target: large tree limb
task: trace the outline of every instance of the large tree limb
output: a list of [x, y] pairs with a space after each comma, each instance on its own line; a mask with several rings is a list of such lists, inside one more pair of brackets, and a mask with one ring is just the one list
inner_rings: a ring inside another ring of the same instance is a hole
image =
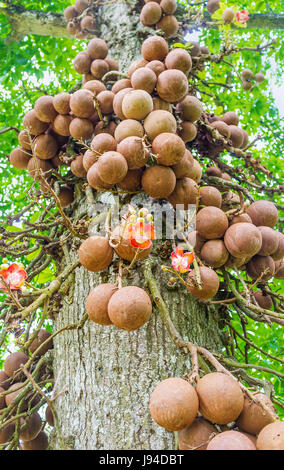
[[[6, 16], [11, 25], [12, 31], [8, 41], [19, 41], [25, 36], [31, 34], [37, 35], [58, 37], [67, 38], [72, 38], [72, 37], [66, 28], [66, 22], [63, 14], [59, 14], [50, 12], [43, 12], [35, 10], [27, 10], [19, 5], [10, 5], [5, 8], [0, 8], [0, 12]], [[269, 13], [257, 14], [251, 14], [247, 24], [248, 28], [271, 29], [279, 30], [284, 29], [284, 15], [267, 12]], [[189, 29], [199, 27], [212, 27], [209, 17], [206, 16], [204, 22], [199, 25], [189, 19], [184, 26]]]

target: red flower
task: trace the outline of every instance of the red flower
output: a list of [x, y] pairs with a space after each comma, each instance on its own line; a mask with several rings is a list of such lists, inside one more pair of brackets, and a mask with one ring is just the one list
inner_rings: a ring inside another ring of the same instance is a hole
[[249, 18], [249, 12], [245, 10], [241, 10], [241, 11], [236, 12], [236, 21], [237, 21], [243, 24], [246, 23], [246, 22]]
[[183, 247], [179, 246], [171, 253], [171, 259], [172, 265], [175, 270], [180, 272], [183, 273], [190, 271], [190, 265], [193, 261], [194, 260], [194, 256], [192, 252], [188, 252], [184, 253]]
[[128, 224], [126, 227], [125, 234], [126, 238], [130, 240], [131, 245], [136, 248], [145, 249], [149, 248], [152, 244], [152, 240], [156, 239], [154, 225], [150, 223], [146, 223], [141, 219], [136, 222]]
[[[0, 272], [0, 289], [5, 292], [9, 291], [6, 286], [9, 286], [11, 290], [20, 290], [24, 284], [27, 277], [27, 274], [22, 263], [13, 262], [10, 266], [7, 264], [2, 264]], [[1, 281], [1, 277], [5, 281], [6, 285]]]

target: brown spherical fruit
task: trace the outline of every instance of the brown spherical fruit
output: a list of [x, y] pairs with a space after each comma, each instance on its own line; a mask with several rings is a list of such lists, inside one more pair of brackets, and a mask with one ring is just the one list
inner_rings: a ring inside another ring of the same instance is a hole
[[68, 115], [64, 115], [58, 114], [53, 123], [53, 128], [59, 135], [66, 136], [70, 136], [70, 132], [69, 128], [72, 120], [72, 116]]
[[258, 228], [261, 234], [262, 238], [262, 244], [261, 248], [258, 253], [259, 255], [263, 256], [267, 256], [273, 254], [277, 250], [279, 243], [278, 233], [271, 228], [266, 226], [258, 226]]
[[113, 256], [113, 250], [109, 244], [108, 240], [106, 238], [98, 236], [91, 236], [84, 241], [80, 246], [78, 253], [80, 263], [88, 270], [93, 272], [97, 272], [101, 271], [105, 269], [111, 264]]
[[188, 91], [188, 81], [186, 75], [182, 71], [174, 69], [170, 69], [163, 72], [159, 75], [157, 82], [157, 90], [158, 94], [164, 101], [172, 103], [177, 103], [183, 100]]
[[74, 194], [73, 189], [68, 186], [64, 186], [60, 188], [60, 191], [58, 197], [62, 208], [65, 208], [72, 204], [74, 200]]
[[24, 117], [23, 121], [23, 125], [26, 130], [30, 132], [30, 134], [35, 136], [40, 134], [46, 131], [49, 126], [49, 124], [38, 119], [36, 115], [35, 110], [30, 110]]
[[144, 5], [141, 11], [140, 15], [140, 19], [141, 23], [145, 26], [150, 26], [156, 24], [160, 19], [162, 15], [162, 10], [159, 4], [153, 1], [150, 1]]
[[245, 149], [248, 145], [249, 140], [249, 136], [247, 132], [243, 129], [241, 129], [243, 134], [243, 141], [241, 147], [241, 149]]
[[105, 59], [108, 53], [108, 47], [105, 41], [99, 38], [93, 38], [89, 43], [87, 48], [87, 52], [92, 59]]
[[31, 177], [36, 180], [41, 180], [42, 178], [42, 173], [45, 177], [48, 177], [48, 171], [49, 173], [52, 168], [52, 164], [51, 166], [50, 160], [43, 160], [38, 158], [32, 157], [34, 158], [30, 158], [29, 163], [28, 161], [27, 169], [30, 174]]
[[87, 171], [87, 180], [90, 186], [98, 190], [105, 189], [109, 189], [113, 187], [113, 184], [108, 184], [106, 183], [99, 177], [97, 169], [97, 163], [95, 163], [91, 165]]
[[88, 119], [80, 118], [74, 118], [70, 124], [69, 128], [70, 134], [74, 139], [79, 140], [86, 140], [90, 139], [93, 133], [94, 129], [92, 122]]
[[158, 60], [154, 60], [146, 64], [145, 68], [152, 70], [155, 74], [157, 78], [161, 72], [165, 71], [165, 67], [164, 63]]
[[7, 357], [4, 363], [4, 371], [9, 377], [13, 377], [18, 370], [20, 369], [21, 365], [23, 365], [28, 361], [29, 357], [25, 354], [21, 352], [14, 352]]
[[97, 123], [94, 130], [94, 135], [96, 135], [100, 133], [108, 133], [113, 136], [114, 136], [117, 125], [116, 124], [114, 121], [109, 121], [107, 125], [106, 124], [104, 121], [101, 121]]
[[185, 74], [187, 75], [190, 71], [192, 67], [192, 60], [190, 54], [184, 49], [178, 48], [170, 51], [166, 57], [165, 62], [165, 64], [167, 69], [177, 69], [181, 71]]
[[163, 110], [167, 111], [171, 113], [172, 111], [172, 105], [170, 104], [158, 97], [153, 97], [153, 110]]
[[83, 155], [81, 154], [79, 155], [77, 155], [75, 159], [71, 162], [70, 168], [73, 174], [79, 178], [84, 178], [86, 175], [86, 171], [83, 165]]
[[114, 113], [120, 118], [118, 119], [125, 120], [126, 118], [127, 117], [123, 114], [122, 107], [122, 103], [124, 98], [127, 94], [128, 92], [133, 91], [133, 88], [129, 87], [131, 88], [125, 88], [116, 93], [113, 100], [113, 107]]
[[189, 121], [185, 121], [181, 123], [180, 128], [178, 131], [179, 134], [182, 139], [185, 143], [190, 142], [194, 140], [197, 134], [197, 129], [195, 125], [191, 122]]
[[206, 242], [203, 246], [201, 250], [201, 257], [203, 261], [210, 266], [214, 268], [218, 268], [224, 265], [227, 261], [229, 257], [229, 254], [225, 246], [223, 241], [219, 239], [215, 240], [210, 240]]
[[129, 192], [134, 192], [138, 190], [141, 186], [141, 181], [142, 173], [143, 173], [141, 169], [136, 169], [132, 170], [128, 170], [128, 171], [124, 179], [119, 183], [118, 182], [118, 187], [124, 191]]
[[25, 426], [23, 430], [20, 430], [19, 436], [21, 440], [25, 441], [29, 441], [35, 439], [41, 430], [42, 426], [42, 421], [40, 415], [36, 412], [29, 416], [25, 419], [24, 418], [20, 418], [20, 427], [21, 427]]
[[216, 239], [222, 237], [226, 231], [228, 227], [228, 221], [227, 217], [224, 212], [220, 209], [213, 206], [209, 206], [204, 208], [199, 211], [196, 217], [196, 228], [202, 237], [206, 239]]
[[122, 80], [118, 80], [112, 87], [112, 89], [111, 91], [115, 94], [116, 94], [123, 89], [127, 88], [131, 88], [131, 81], [128, 79], [120, 79]]
[[221, 119], [223, 121], [227, 124], [229, 125], [233, 125], [238, 126], [239, 122], [239, 120], [238, 116], [233, 112], [229, 111], [225, 113]]
[[260, 233], [258, 229], [252, 224], [244, 222], [245, 223], [237, 223], [230, 226], [226, 232], [224, 240], [225, 246], [232, 256], [238, 258], [251, 257], [255, 255], [259, 251], [262, 242], [262, 238]]
[[199, 43], [194, 41], [190, 41], [192, 42], [189, 42], [188, 47], [189, 52], [192, 57], [197, 57], [201, 55], [201, 49]]
[[284, 279], [284, 259], [277, 261], [275, 261], [275, 272], [274, 277], [277, 279]]
[[241, 413], [236, 422], [237, 426], [242, 430], [252, 434], [259, 434], [262, 429], [269, 424], [274, 422], [276, 415], [273, 405], [271, 401], [268, 396], [262, 393], [258, 392], [254, 396], [263, 404], [270, 410], [268, 411], [262, 408], [261, 404], [254, 401], [249, 397], [245, 396], [243, 409]]
[[207, 4], [207, 8], [208, 12], [212, 15], [213, 13], [219, 9], [220, 5], [220, 0], [209, 0]]
[[54, 418], [53, 413], [51, 409], [48, 404], [48, 406], [46, 408], [45, 413], [45, 417], [46, 421], [49, 425], [53, 427], [54, 425]]
[[31, 157], [32, 156], [30, 152], [20, 147], [17, 147], [10, 153], [9, 160], [12, 166], [13, 166], [18, 169], [27, 169], [28, 164]]
[[260, 291], [257, 291], [253, 292], [253, 295], [257, 303], [261, 308], [268, 309], [268, 310], [272, 308], [273, 304], [273, 303], [272, 299], [270, 295], [264, 295], [262, 291], [258, 290]]
[[[9, 393], [5, 396], [6, 405], [7, 407], [16, 399], [18, 395], [22, 393], [24, 389], [24, 386], [22, 382], [15, 382], [8, 388]], [[28, 408], [28, 404], [29, 398], [27, 395], [23, 400], [21, 406], [21, 411], [24, 411]], [[20, 378], [24, 378], [23, 374]]]
[[41, 159], [46, 160], [50, 159], [56, 156], [58, 149], [58, 144], [55, 138], [50, 134], [43, 134], [36, 137], [33, 143], [33, 149], [37, 157]]
[[4, 371], [0, 371], [0, 387], [6, 390], [10, 387], [11, 383], [10, 378]]
[[164, 37], [167, 38], [173, 37], [177, 33], [179, 28], [179, 24], [175, 16], [171, 15], [166, 15], [161, 18], [161, 19], [156, 25], [156, 29], [161, 29], [164, 33]]
[[177, 129], [176, 121], [174, 117], [170, 112], [162, 110], [157, 110], [151, 112], [146, 118], [144, 122], [144, 128], [147, 135], [152, 142], [156, 136], [162, 133], [166, 132], [175, 134]]
[[78, 54], [77, 55], [73, 61], [73, 65], [76, 72], [82, 75], [88, 73], [89, 73], [91, 65], [91, 58], [87, 52], [83, 51]]
[[230, 139], [234, 148], [241, 148], [243, 141], [244, 137], [243, 133], [241, 129], [234, 125], [229, 125], [230, 133]]
[[108, 304], [108, 314], [110, 319], [114, 325], [121, 329], [128, 331], [136, 330], [143, 326], [150, 318], [152, 311], [152, 305], [149, 295], [142, 289], [135, 286], [128, 286], [120, 289], [112, 295]]
[[48, 123], [53, 121], [55, 118], [57, 114], [57, 112], [54, 107], [53, 102], [53, 97], [51, 96], [45, 95], [37, 99], [34, 106], [34, 110], [38, 119], [41, 121], [46, 122]]
[[12, 422], [2, 428], [0, 432], [0, 444], [4, 444], [8, 442], [9, 442], [13, 435], [15, 430], [15, 424]]
[[188, 176], [196, 182], [199, 183], [200, 179], [201, 181], [202, 172], [202, 168], [198, 161], [194, 159], [193, 158], [193, 163], [190, 169], [189, 174]]
[[221, 208], [222, 202], [222, 197], [220, 191], [216, 188], [212, 186], [207, 186], [200, 188], [200, 205], [211, 206], [218, 207], [216, 208]]
[[145, 118], [153, 109], [153, 102], [151, 97], [149, 93], [144, 90], [134, 90], [128, 92], [124, 97], [122, 101], [122, 111], [124, 115], [127, 119], [132, 119], [141, 120]]
[[106, 114], [110, 114], [113, 113], [113, 101], [115, 96], [113, 92], [107, 90], [100, 92], [97, 96], [97, 100], [102, 113], [106, 115]]
[[284, 422], [276, 421], [276, 422], [269, 424], [262, 429], [258, 436], [256, 446], [258, 450], [284, 450]]
[[223, 373], [218, 372], [214, 372], [205, 375], [197, 382], [196, 391], [198, 395], [200, 405], [199, 409], [203, 417], [214, 423], [221, 424], [227, 424], [236, 420], [242, 411], [244, 402], [244, 396], [238, 382], [231, 377]]
[[216, 167], [209, 167], [208, 169], [207, 167], [206, 174], [209, 176], [219, 177], [220, 178], [222, 173], [220, 169]]
[[189, 177], [190, 179], [190, 175], [192, 172], [192, 167], [194, 163], [194, 160], [192, 155], [190, 151], [186, 149], [186, 150], [182, 159], [176, 164], [172, 166], [172, 168], [177, 178]]
[[128, 71], [128, 75], [131, 80], [132, 75], [138, 68], [145, 67], [149, 62], [147, 60], [143, 59], [137, 59], [129, 66]]
[[106, 63], [107, 63], [109, 67], [109, 71], [119, 71], [119, 65], [117, 61], [115, 59], [111, 58], [106, 58], [104, 59]]
[[[96, 20], [93, 16], [87, 15], [81, 20], [80, 25], [81, 29], [84, 30], [84, 29], [94, 31], [96, 26]], [[89, 31], [86, 32], [89, 34]]]
[[40, 450], [38, 451], [46, 450], [48, 447], [48, 438], [47, 434], [43, 431], [41, 431], [37, 436], [36, 438], [30, 441], [22, 441], [21, 446], [22, 450]]
[[117, 144], [114, 138], [114, 137], [107, 133], [102, 133], [97, 135], [92, 139], [91, 146], [93, 152], [96, 156], [96, 161], [98, 157], [100, 155], [101, 155], [106, 152], [111, 151], [115, 151], [117, 146]]
[[91, 66], [91, 72], [94, 78], [97, 79], [101, 79], [109, 70], [109, 66], [107, 62], [105, 60], [101, 59], [96, 59], [92, 61]]
[[127, 173], [128, 169], [127, 162], [123, 155], [118, 152], [114, 151], [109, 151], [100, 156], [98, 160], [97, 167], [98, 174], [101, 179], [106, 183], [110, 184], [114, 184], [118, 183], [124, 179]]
[[94, 322], [103, 325], [111, 325], [112, 323], [109, 317], [108, 312], [108, 305], [109, 301], [112, 296], [117, 290], [116, 284], [106, 283], [99, 285], [92, 290], [88, 296], [86, 302], [86, 311], [90, 319]]
[[106, 88], [104, 84], [101, 81], [92, 79], [83, 84], [83, 89], [86, 89], [94, 93], [94, 95], [97, 95], [101, 92], [106, 90]]
[[180, 378], [168, 378], [157, 385], [151, 395], [149, 407], [152, 418], [161, 426], [170, 431], [179, 431], [191, 425], [196, 417], [197, 414], [199, 401], [195, 389], [191, 384], [185, 380]]
[[254, 225], [259, 226], [267, 226], [273, 228], [276, 223], [277, 223], [278, 219], [278, 213], [277, 209], [273, 203], [269, 201], [263, 200], [259, 200], [254, 202], [248, 207], [247, 212], [251, 218]]
[[142, 179], [142, 186], [144, 191], [150, 196], [158, 199], [167, 197], [174, 191], [176, 183], [176, 178], [174, 173], [171, 168], [159, 165], [155, 165], [147, 168], [143, 174]]
[[221, 121], [215, 121], [211, 123], [211, 126], [212, 128], [217, 130], [221, 136], [222, 137], [226, 137], [224, 138], [229, 139], [231, 133], [230, 128], [225, 122]]
[[261, 278], [261, 281], [267, 281], [273, 277], [274, 276], [275, 268], [275, 264], [273, 260], [270, 256], [262, 256], [256, 255], [249, 261], [246, 267], [247, 274], [253, 279], [256, 279]]
[[160, 3], [160, 5], [164, 13], [168, 15], [172, 15], [176, 10], [177, 8], [177, 4], [176, 0], [162, 0]]
[[120, 142], [117, 147], [117, 151], [123, 155], [127, 162], [128, 168], [130, 170], [138, 169], [146, 165], [147, 161], [149, 157], [149, 152], [144, 143], [141, 137], [134, 136], [130, 136]]
[[155, 137], [152, 144], [152, 150], [158, 163], [162, 165], [169, 166], [176, 164], [182, 159], [185, 153], [186, 149], [185, 145], [182, 139], [178, 136], [174, 134], [170, 133], [162, 133]]
[[262, 83], [265, 79], [265, 77], [263, 73], [261, 72], [258, 73], [254, 75], [254, 80], [258, 83]]
[[92, 116], [94, 112], [94, 101], [92, 92], [86, 89], [81, 89], [72, 94], [70, 100], [70, 104], [71, 112], [76, 116], [80, 118], [88, 118]]
[[201, 115], [203, 111], [201, 103], [196, 97], [192, 96], [186, 96], [186, 98], [177, 105], [177, 111], [180, 112], [182, 119], [186, 120], [187, 121], [194, 122], [200, 119]]
[[[2, 397], [0, 396], [0, 410], [1, 410], [6, 407], [5, 396]], [[4, 392], [5, 392], [5, 389], [0, 386], [0, 395]]]
[[157, 77], [154, 71], [149, 68], [145, 67], [140, 67], [142, 68], [139, 68], [132, 74], [131, 79], [131, 86], [136, 90], [143, 90], [149, 93], [150, 94], [152, 93], [155, 87], [157, 81]]
[[31, 150], [31, 141], [33, 140], [33, 136], [25, 129], [21, 131], [20, 131], [18, 135], [18, 140], [22, 149], [29, 150]]
[[240, 450], [246, 451], [251, 450], [257, 450], [254, 444], [250, 438], [239, 432], [230, 430], [231, 431], [226, 431], [216, 435], [210, 442], [207, 447], [207, 450], [231, 450], [235, 451]]
[[207, 300], [213, 298], [217, 293], [219, 289], [219, 280], [218, 276], [215, 271], [209, 268], [204, 266], [200, 266], [199, 269], [201, 281], [201, 290], [198, 285], [198, 284], [195, 270], [190, 271], [187, 277], [186, 284], [187, 289], [191, 295], [199, 299], [203, 300]]
[[176, 185], [173, 192], [168, 196], [168, 200], [175, 208], [187, 210], [190, 205], [195, 205], [196, 203], [197, 193], [198, 187], [195, 181], [187, 177], [182, 178], [177, 180]]
[[69, 21], [78, 16], [79, 14], [79, 13], [74, 6], [68, 6], [64, 11], [64, 16], [67, 21]]
[[252, 221], [249, 215], [245, 213], [238, 215], [233, 217], [230, 223], [230, 225], [232, 225], [238, 223], [252, 223]]
[[123, 259], [131, 262], [134, 258], [140, 261], [145, 259], [151, 253], [152, 249], [152, 245], [146, 249], [141, 250], [137, 255], [137, 249], [132, 246], [129, 240], [124, 233], [124, 227], [118, 225], [112, 233], [111, 238], [112, 242], [115, 246], [114, 249], [116, 253], [119, 257]]
[[[33, 354], [37, 349], [51, 337], [51, 333], [45, 329], [40, 329], [37, 336], [32, 342], [29, 347], [29, 351]], [[53, 348], [53, 340], [51, 339], [38, 351], [37, 356], [41, 356], [45, 354], [48, 350]]]
[[231, 8], [226, 8], [223, 13], [222, 16], [223, 19], [225, 24], [231, 24], [235, 16], [235, 13], [233, 9]]
[[187, 237], [187, 240], [190, 246], [190, 250], [192, 247], [196, 253], [199, 255], [203, 246], [206, 241], [207, 240], [203, 239], [197, 231], [193, 231], [189, 233]]
[[215, 426], [210, 423], [202, 417], [197, 417], [191, 425], [182, 430], [179, 435], [179, 450], [206, 450], [208, 443], [208, 441], [212, 439], [217, 432]]
[[168, 45], [166, 41], [160, 36], [151, 36], [145, 40], [142, 45], [141, 52], [143, 58], [149, 62], [155, 60], [163, 61], [166, 56], [168, 53]]
[[276, 232], [276, 233], [278, 237], [278, 246], [276, 251], [271, 255], [274, 260], [277, 261], [281, 260], [284, 256], [284, 234], [280, 232]]
[[114, 136], [116, 140], [118, 143], [128, 137], [133, 136], [141, 137], [142, 138], [144, 134], [144, 130], [142, 125], [140, 122], [133, 119], [127, 119], [119, 123], [115, 130]]

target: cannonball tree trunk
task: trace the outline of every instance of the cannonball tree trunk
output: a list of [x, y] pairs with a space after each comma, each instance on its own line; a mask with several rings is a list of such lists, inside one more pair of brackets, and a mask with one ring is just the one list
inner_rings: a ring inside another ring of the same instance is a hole
[[[190, 372], [190, 359], [188, 354], [182, 354], [173, 343], [152, 298], [153, 304], [153, 312], [150, 321], [140, 329], [130, 333], [111, 326], [101, 326], [87, 320], [82, 328], [66, 330], [56, 336], [54, 343], [54, 372], [56, 383], [56, 392], [68, 389], [55, 400], [56, 407], [65, 448], [76, 449], [175, 449], [175, 436], [157, 425], [150, 416], [148, 406], [151, 392], [160, 381], [171, 376], [182, 376]], [[157, 255], [152, 255], [153, 265], [152, 271], [176, 329], [184, 339], [206, 347], [213, 351], [218, 351], [222, 347], [218, 327], [218, 311], [196, 301], [181, 284], [173, 288], [168, 285], [168, 276], [161, 271], [160, 266], [166, 261]], [[99, 18], [100, 36], [109, 43], [109, 56], [118, 60], [122, 71], [126, 71], [131, 62], [140, 57], [141, 44], [149, 33], [139, 22], [139, 8], [136, 4], [136, 12], [127, 2], [116, 2], [101, 8]], [[102, 282], [115, 282], [117, 274], [117, 259], [110, 269], [98, 274], [91, 273], [81, 266], [76, 269], [70, 286], [68, 295], [63, 301], [55, 319], [54, 331], [69, 325], [78, 323], [84, 317], [86, 297], [95, 286]], [[123, 285], [137, 285], [149, 291], [144, 279], [143, 262], [138, 262], [131, 271], [131, 275], [123, 278]], [[81, 210], [85, 206], [90, 212], [92, 204], [88, 202], [82, 191], [78, 191], [76, 205]], [[71, 262], [77, 255], [77, 249], [74, 243], [69, 252], [61, 262], [62, 266]], [[63, 448], [57, 432], [52, 440], [54, 449]]]

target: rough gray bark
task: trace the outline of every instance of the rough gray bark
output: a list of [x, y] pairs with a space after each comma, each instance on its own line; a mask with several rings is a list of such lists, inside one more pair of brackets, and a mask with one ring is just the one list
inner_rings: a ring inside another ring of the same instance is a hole
[[[68, 38], [72, 38], [66, 28], [66, 22], [63, 15], [51, 12], [43, 12], [35, 10], [28, 10], [20, 5], [10, 5], [5, 8], [0, 8], [0, 12], [6, 16], [12, 27], [12, 31], [8, 41], [19, 41], [25, 36], [30, 34], [46, 36], [50, 36]], [[284, 15], [271, 12], [257, 14], [251, 14], [247, 24], [248, 29], [263, 29], [280, 30], [284, 29]], [[209, 14], [205, 13], [205, 21], [201, 21], [199, 28], [211, 28], [212, 26]], [[186, 29], [196, 29], [197, 26], [195, 22], [189, 20], [186, 25]], [[126, 4], [128, 11], [132, 9], [128, 2]]]
[[[150, 395], [154, 387], [162, 380], [171, 376], [182, 376], [190, 371], [190, 361], [188, 356], [181, 355], [172, 342], [155, 307], [150, 322], [140, 329], [130, 333], [120, 330], [113, 326], [105, 327], [87, 321], [81, 330], [64, 331], [55, 338], [54, 361], [54, 370], [58, 393], [65, 386], [69, 389], [56, 400], [56, 406], [66, 447], [72, 449], [174, 449], [174, 434], [166, 431], [154, 423], [149, 414], [148, 408]], [[184, 339], [188, 339], [216, 351], [220, 350], [221, 344], [216, 315], [213, 310], [208, 310], [191, 297], [183, 287], [173, 290], [167, 287], [166, 277], [161, 274], [160, 266], [164, 261], [156, 256], [156, 268], [154, 273], [175, 325]], [[137, 36], [136, 30], [137, 20], [136, 15], [129, 15], [129, 8], [125, 2], [103, 7], [101, 14], [101, 34], [109, 43], [111, 54], [125, 67], [139, 55], [143, 37]], [[107, 273], [92, 274], [82, 267], [75, 270], [73, 298], [64, 301], [55, 320], [55, 330], [79, 321], [85, 313], [85, 300], [91, 289], [101, 282], [114, 282], [116, 278], [112, 265], [109, 278]], [[126, 280], [127, 284], [145, 287], [140, 263], [132, 271], [132, 277]], [[53, 447], [57, 449], [61, 447], [55, 435]], [[70, 257], [76, 256], [76, 250], [70, 250]], [[82, 200], [79, 204], [81, 210], [86, 201]]]

